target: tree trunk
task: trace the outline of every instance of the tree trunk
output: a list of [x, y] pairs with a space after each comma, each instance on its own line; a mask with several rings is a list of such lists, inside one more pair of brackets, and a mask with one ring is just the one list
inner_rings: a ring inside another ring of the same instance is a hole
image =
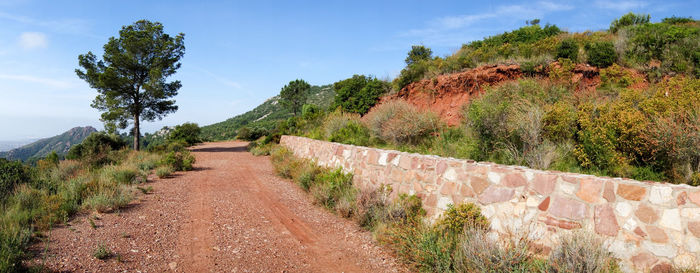
[[140, 149], [140, 127], [139, 129], [140, 123], [140, 117], [137, 115], [135, 115], [134, 118], [134, 137], [133, 148], [135, 151], [139, 151]]

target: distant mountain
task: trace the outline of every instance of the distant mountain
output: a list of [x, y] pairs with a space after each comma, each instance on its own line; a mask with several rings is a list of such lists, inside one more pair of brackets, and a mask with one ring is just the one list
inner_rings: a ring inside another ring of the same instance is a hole
[[75, 127], [62, 134], [53, 137], [41, 139], [37, 141], [6, 152], [0, 152], [0, 158], [5, 158], [9, 160], [19, 160], [26, 161], [30, 159], [35, 159], [43, 157], [54, 151], [60, 155], [64, 155], [70, 148], [72, 146], [81, 142], [92, 133], [97, 131], [95, 128], [88, 126], [86, 127]]
[[[215, 141], [220, 140], [233, 139], [237, 134], [237, 130], [244, 126], [255, 127], [260, 127], [268, 129], [274, 128], [277, 121], [286, 119], [294, 115], [279, 103], [280, 96], [274, 96], [252, 110], [240, 115], [236, 116], [225, 121], [202, 127], [202, 131], [201, 136], [207, 140]], [[313, 104], [325, 109], [331, 105], [335, 96], [335, 92], [332, 85], [325, 85], [323, 86], [312, 86], [307, 104]]]
[[8, 151], [36, 141], [38, 139], [29, 139], [25, 140], [20, 140], [4, 141], [0, 141], [0, 152]]

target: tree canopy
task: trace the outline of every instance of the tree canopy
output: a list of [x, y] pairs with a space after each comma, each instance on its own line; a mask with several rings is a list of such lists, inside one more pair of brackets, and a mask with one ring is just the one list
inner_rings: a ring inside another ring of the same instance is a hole
[[334, 100], [333, 108], [340, 107], [349, 112], [364, 114], [368, 112], [379, 100], [382, 94], [386, 93], [390, 88], [389, 84], [385, 82], [370, 76], [358, 75], [354, 75], [353, 77], [334, 83], [334, 89], [336, 93]]
[[306, 101], [311, 87], [306, 81], [300, 79], [296, 79], [298, 80], [291, 81], [281, 89], [280, 95], [281, 99], [281, 103], [290, 109], [294, 113], [295, 117]]
[[408, 55], [405, 60], [406, 64], [409, 65], [424, 60], [430, 60], [432, 57], [432, 50], [429, 48], [422, 45], [413, 45], [411, 50], [408, 53]]
[[79, 56], [79, 66], [84, 70], [76, 69], [76, 74], [99, 93], [90, 106], [103, 112], [101, 118], [108, 130], [114, 132], [118, 129], [125, 129], [130, 119], [134, 123], [134, 149], [139, 150], [140, 120], [150, 121], [161, 119], [167, 114], [175, 112], [178, 108], [173, 97], [177, 95], [181, 85], [180, 81], [166, 81], [181, 67], [180, 60], [185, 53], [184, 34], [180, 33], [174, 37], [164, 33], [163, 26], [160, 22], [151, 22], [147, 20], [140, 20], [131, 25], [125, 26], [119, 31], [119, 37], [111, 37], [104, 47], [104, 53], [101, 61], [91, 52]]

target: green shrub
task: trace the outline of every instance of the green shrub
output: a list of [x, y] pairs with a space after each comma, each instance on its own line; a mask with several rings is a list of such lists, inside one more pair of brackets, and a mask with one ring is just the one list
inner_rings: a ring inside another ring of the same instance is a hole
[[602, 41], [604, 42], [598, 42], [587, 44], [585, 48], [588, 56], [588, 63], [593, 66], [601, 68], [605, 68], [613, 64], [617, 59], [617, 54], [614, 46], [612, 42]]
[[108, 249], [104, 243], [100, 243], [93, 251], [92, 255], [96, 258], [101, 260], [105, 260], [111, 258], [114, 254]]
[[253, 127], [255, 128], [243, 127], [238, 130], [237, 134], [237, 138], [243, 140], [249, 141], [253, 141], [258, 139], [268, 134], [267, 130], [266, 130], [262, 128]]
[[416, 144], [432, 133], [437, 131], [442, 125], [438, 117], [433, 112], [419, 110], [414, 106], [402, 100], [394, 100], [382, 104], [372, 109], [364, 118], [372, 136], [376, 137], [382, 140], [396, 145], [407, 144]]
[[31, 230], [9, 225], [6, 220], [3, 219], [0, 228], [0, 272], [22, 272], [22, 261], [27, 255], [26, 247], [29, 245], [31, 237]]
[[644, 24], [649, 23], [650, 19], [650, 14], [635, 14], [630, 12], [615, 20], [611, 24], [609, 30], [612, 33], [617, 33], [620, 29], [631, 26]]
[[334, 142], [363, 146], [368, 145], [370, 136], [367, 128], [362, 124], [358, 114], [345, 113], [336, 111], [327, 116], [322, 125], [325, 137], [325, 139]]
[[179, 151], [173, 151], [169, 152], [165, 155], [163, 159], [162, 164], [163, 165], [171, 166], [175, 171], [188, 171], [193, 169], [193, 165], [195, 162], [195, 157], [189, 151], [185, 150]]
[[134, 193], [130, 188], [123, 186], [114, 186], [116, 187], [104, 188], [98, 192], [86, 198], [82, 204], [85, 209], [93, 210], [102, 213], [109, 212], [118, 209], [127, 205], [134, 199]]
[[346, 195], [354, 194], [354, 189], [352, 186], [352, 174], [344, 173], [341, 168], [331, 171], [325, 171], [318, 175], [316, 177], [317, 182], [311, 186], [310, 190], [314, 198], [315, 202], [328, 208], [335, 208], [339, 201]]
[[372, 231], [380, 224], [387, 221], [389, 213], [388, 212], [390, 204], [389, 199], [389, 195], [392, 190], [388, 187], [383, 185], [375, 189], [369, 189], [359, 190], [356, 199], [356, 206], [355, 219], [360, 226]]
[[368, 112], [379, 100], [384, 93], [388, 92], [390, 88], [389, 84], [374, 77], [361, 75], [354, 75], [353, 77], [334, 83], [334, 89], [336, 93], [334, 100], [333, 108], [341, 107], [344, 111], [353, 113], [364, 114]]
[[172, 166], [161, 166], [156, 169], [156, 175], [160, 178], [166, 178], [170, 176], [174, 170]]
[[102, 132], [95, 132], [88, 136], [82, 143], [72, 146], [69, 150], [65, 159], [80, 160], [84, 161], [93, 166], [100, 166], [106, 164], [112, 163], [115, 161], [110, 156], [110, 152], [119, 150], [127, 146], [126, 142], [118, 136], [109, 134]]
[[[251, 155], [252, 154], [256, 156], [265, 156], [270, 155], [271, 151], [274, 147], [277, 144], [271, 143], [267, 143], [269, 144], [259, 145], [257, 144], [250, 148]], [[251, 144], [253, 143], [257, 143], [255, 142], [251, 142]]]
[[672, 24], [685, 24], [697, 22], [691, 17], [681, 17], [671, 16], [673, 17], [669, 17], [662, 19], [661, 23]]
[[324, 111], [318, 106], [313, 104], [304, 104], [302, 108], [302, 118], [305, 120], [313, 120], [323, 115]]
[[304, 161], [306, 162], [302, 163], [295, 175], [294, 179], [300, 187], [304, 190], [308, 192], [310, 190], [311, 186], [315, 184], [317, 180], [318, 175], [321, 175], [322, 169], [316, 166], [313, 162], [309, 161]]
[[473, 229], [488, 230], [490, 227], [490, 223], [481, 213], [480, 208], [472, 203], [463, 203], [456, 206], [452, 204], [448, 205], [448, 209], [443, 214], [436, 224], [439, 229], [454, 233], [460, 233], [465, 229]]
[[558, 245], [552, 251], [549, 258], [550, 265], [553, 272], [589, 272], [594, 273], [603, 272], [607, 273], [620, 272], [616, 259], [605, 247], [601, 239], [596, 238], [593, 234], [581, 232], [575, 232], [562, 236]]
[[169, 134], [168, 138], [168, 142], [172, 142], [174, 141], [183, 143], [187, 146], [191, 146], [201, 142], [199, 137], [201, 130], [197, 123], [191, 123], [187, 122], [189, 123], [184, 123], [180, 125], [176, 125], [173, 131]]
[[556, 49], [556, 57], [559, 58], [566, 58], [571, 60], [574, 61], [578, 60], [578, 56], [579, 46], [577, 42], [573, 39], [563, 39], [559, 44]]
[[30, 182], [30, 173], [28, 168], [19, 161], [9, 161], [3, 158], [0, 158], [0, 205], [4, 199], [11, 194], [15, 187], [20, 184]]

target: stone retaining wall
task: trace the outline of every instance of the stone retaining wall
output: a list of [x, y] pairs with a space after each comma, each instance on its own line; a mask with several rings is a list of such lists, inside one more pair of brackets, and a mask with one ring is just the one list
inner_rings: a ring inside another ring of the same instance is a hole
[[503, 234], [526, 226], [538, 234], [537, 241], [546, 253], [554, 245], [562, 232], [582, 228], [596, 233], [605, 238], [610, 250], [622, 259], [624, 270], [632, 272], [654, 272], [668, 268], [673, 264], [684, 267], [697, 267], [700, 260], [700, 189], [689, 186], [569, 173], [536, 170], [518, 166], [508, 166], [491, 163], [416, 154], [334, 143], [293, 136], [283, 136], [281, 140], [282, 145], [292, 150], [296, 156], [313, 160], [320, 165], [330, 167], [341, 167], [354, 174], [354, 183], [361, 188], [373, 188], [383, 184], [391, 185], [395, 193], [415, 194], [420, 197], [429, 216], [435, 219], [450, 203], [471, 202], [481, 205], [482, 213], [491, 221], [492, 229]]

